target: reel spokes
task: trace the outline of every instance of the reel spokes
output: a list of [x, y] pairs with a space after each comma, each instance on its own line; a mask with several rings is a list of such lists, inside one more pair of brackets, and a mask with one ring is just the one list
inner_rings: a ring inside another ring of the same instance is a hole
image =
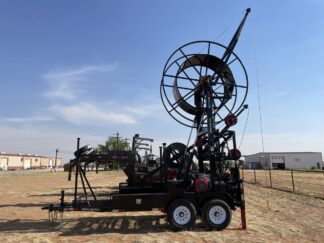
[[[216, 118], [215, 125], [219, 124], [225, 119], [228, 114], [235, 114], [240, 109], [244, 102], [247, 93], [248, 85], [247, 75], [244, 66], [236, 54], [232, 52], [230, 61], [226, 63], [220, 58], [227, 49], [225, 46], [214, 42], [206, 41], [197, 41], [185, 45], [176, 50], [170, 57], [164, 68], [161, 84], [161, 93], [162, 101], [167, 111], [175, 120], [184, 125], [190, 127], [197, 127], [201, 124], [201, 127], [206, 127], [206, 95], [212, 95], [213, 103], [213, 114]], [[207, 81], [213, 94], [206, 94], [203, 88]], [[234, 77], [234, 72], [235, 70], [236, 76]]]

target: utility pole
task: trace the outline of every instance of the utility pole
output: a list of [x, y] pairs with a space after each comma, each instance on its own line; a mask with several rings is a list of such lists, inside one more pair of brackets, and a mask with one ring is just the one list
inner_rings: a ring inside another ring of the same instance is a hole
[[129, 143], [128, 141], [131, 139], [125, 138], [123, 140], [126, 144], [127, 149], [129, 152], [129, 145], [128, 147]]
[[[117, 134], [113, 134], [112, 138], [116, 138], [117, 139], [116, 143], [113, 144], [116, 145], [115, 151], [116, 150], [118, 150], [119, 144], [119, 139], [122, 138], [118, 136], [120, 135], [119, 132], [115, 133]], [[115, 135], [117, 136], [114, 136]]]
[[118, 150], [119, 137], [119, 133], [117, 131], [117, 146], [116, 150]]
[[[113, 136], [108, 137], [111, 138], [116, 138], [116, 141], [114, 141], [113, 146], [115, 146], [115, 150], [120, 150], [124, 149], [124, 145], [126, 145], [126, 149], [129, 150], [130, 150], [129, 146], [127, 146], [131, 143], [127, 142], [131, 139], [127, 138], [124, 138], [120, 136], [119, 132], [115, 133], [117, 134], [113, 134]], [[119, 148], [119, 145], [121, 145], [121, 148]], [[114, 147], [113, 148], [114, 150]]]
[[59, 150], [59, 149], [58, 147], [55, 151], [56, 155], [55, 153], [55, 159], [54, 168], [55, 173], [56, 171], [57, 161], [57, 157]]

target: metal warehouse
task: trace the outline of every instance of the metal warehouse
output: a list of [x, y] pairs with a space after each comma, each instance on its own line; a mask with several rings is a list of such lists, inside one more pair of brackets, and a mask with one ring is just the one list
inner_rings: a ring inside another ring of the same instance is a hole
[[273, 169], [305, 169], [316, 168], [320, 169], [322, 164], [322, 152], [268, 152], [266, 153], [258, 153], [250, 155], [245, 156], [245, 168], [256, 169], [262, 168]]
[[0, 170], [23, 170], [32, 169], [49, 168], [54, 166], [59, 167], [61, 164], [61, 158], [49, 157], [42, 156], [29, 154], [12, 154], [1, 152], [0, 155]]

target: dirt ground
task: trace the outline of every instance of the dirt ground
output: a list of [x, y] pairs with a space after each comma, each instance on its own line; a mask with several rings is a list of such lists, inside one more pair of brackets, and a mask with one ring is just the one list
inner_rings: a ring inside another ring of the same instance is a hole
[[[247, 210], [247, 223], [248, 229], [244, 231], [240, 230], [240, 210], [235, 211], [231, 223], [227, 229], [221, 232], [205, 231], [199, 219], [191, 231], [179, 232], [172, 232], [165, 220], [165, 215], [159, 212], [113, 213], [81, 212], [65, 212], [63, 221], [55, 223], [49, 222], [47, 211], [41, 210], [41, 207], [49, 203], [58, 202], [61, 188], [66, 190], [67, 201], [71, 199], [73, 182], [67, 182], [67, 174], [63, 172], [48, 172], [26, 173], [17, 172], [13, 173], [0, 173], [0, 242], [121, 242], [240, 242], [324, 242], [324, 200], [270, 189], [268, 197], [266, 188], [250, 184], [245, 184], [245, 194]], [[122, 172], [100, 172], [99, 174], [89, 173], [89, 179], [95, 187], [96, 192], [114, 190], [118, 183], [124, 181], [125, 177]], [[267, 208], [267, 196], [270, 200], [270, 209]]]
[[[261, 170], [256, 170], [255, 173], [256, 183], [259, 185], [270, 186], [270, 172], [271, 174], [271, 186], [274, 188], [290, 191], [294, 191], [296, 193], [308, 196], [317, 197], [324, 200], [324, 172], [313, 172], [293, 171], [293, 175], [290, 170], [273, 170], [269, 171]], [[244, 178], [246, 182], [255, 183], [254, 176], [254, 170], [243, 170]]]

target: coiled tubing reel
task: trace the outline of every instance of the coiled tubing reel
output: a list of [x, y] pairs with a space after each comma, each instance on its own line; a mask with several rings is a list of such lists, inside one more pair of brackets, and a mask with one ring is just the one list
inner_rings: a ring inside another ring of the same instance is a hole
[[189, 146], [181, 146], [177, 143], [171, 144], [166, 148], [164, 158], [165, 162], [170, 164], [172, 168], [180, 168], [178, 178], [187, 170], [184, 167], [192, 165], [193, 161], [185, 161], [194, 159], [198, 160], [199, 169], [199, 173], [206, 173], [205, 162], [209, 162], [209, 172], [212, 180], [223, 176], [227, 166], [226, 161], [233, 160], [238, 160], [241, 156], [240, 151], [236, 148], [235, 133], [229, 129], [237, 123], [237, 118], [246, 107], [248, 106], [244, 104], [248, 90], [248, 76], [245, 68], [241, 60], [233, 51], [249, 11], [249, 8], [241, 23], [228, 46], [223, 45], [212, 41], [199, 41], [191, 42], [182, 46], [173, 52], [167, 61], [164, 68], [160, 89], [161, 98], [164, 106], [169, 115], [179, 123], [192, 129], [196, 129], [196, 136], [193, 144]]
[[[232, 59], [226, 63], [220, 58], [218, 53], [225, 52], [229, 49], [225, 46], [211, 41], [195, 41], [182, 46], [175, 51], [169, 58], [164, 68], [160, 91], [163, 104], [168, 113], [179, 123], [188, 127], [206, 127], [207, 121], [206, 105], [205, 98], [206, 94], [201, 94], [202, 83], [208, 79], [211, 87], [214, 104], [213, 111], [213, 116], [216, 116], [215, 121], [215, 126], [224, 121], [226, 117], [230, 114], [236, 115], [242, 107], [246, 98], [248, 89], [248, 78], [246, 70], [242, 62], [234, 52], [231, 53]], [[201, 126], [197, 118], [200, 114], [202, 117]]]

